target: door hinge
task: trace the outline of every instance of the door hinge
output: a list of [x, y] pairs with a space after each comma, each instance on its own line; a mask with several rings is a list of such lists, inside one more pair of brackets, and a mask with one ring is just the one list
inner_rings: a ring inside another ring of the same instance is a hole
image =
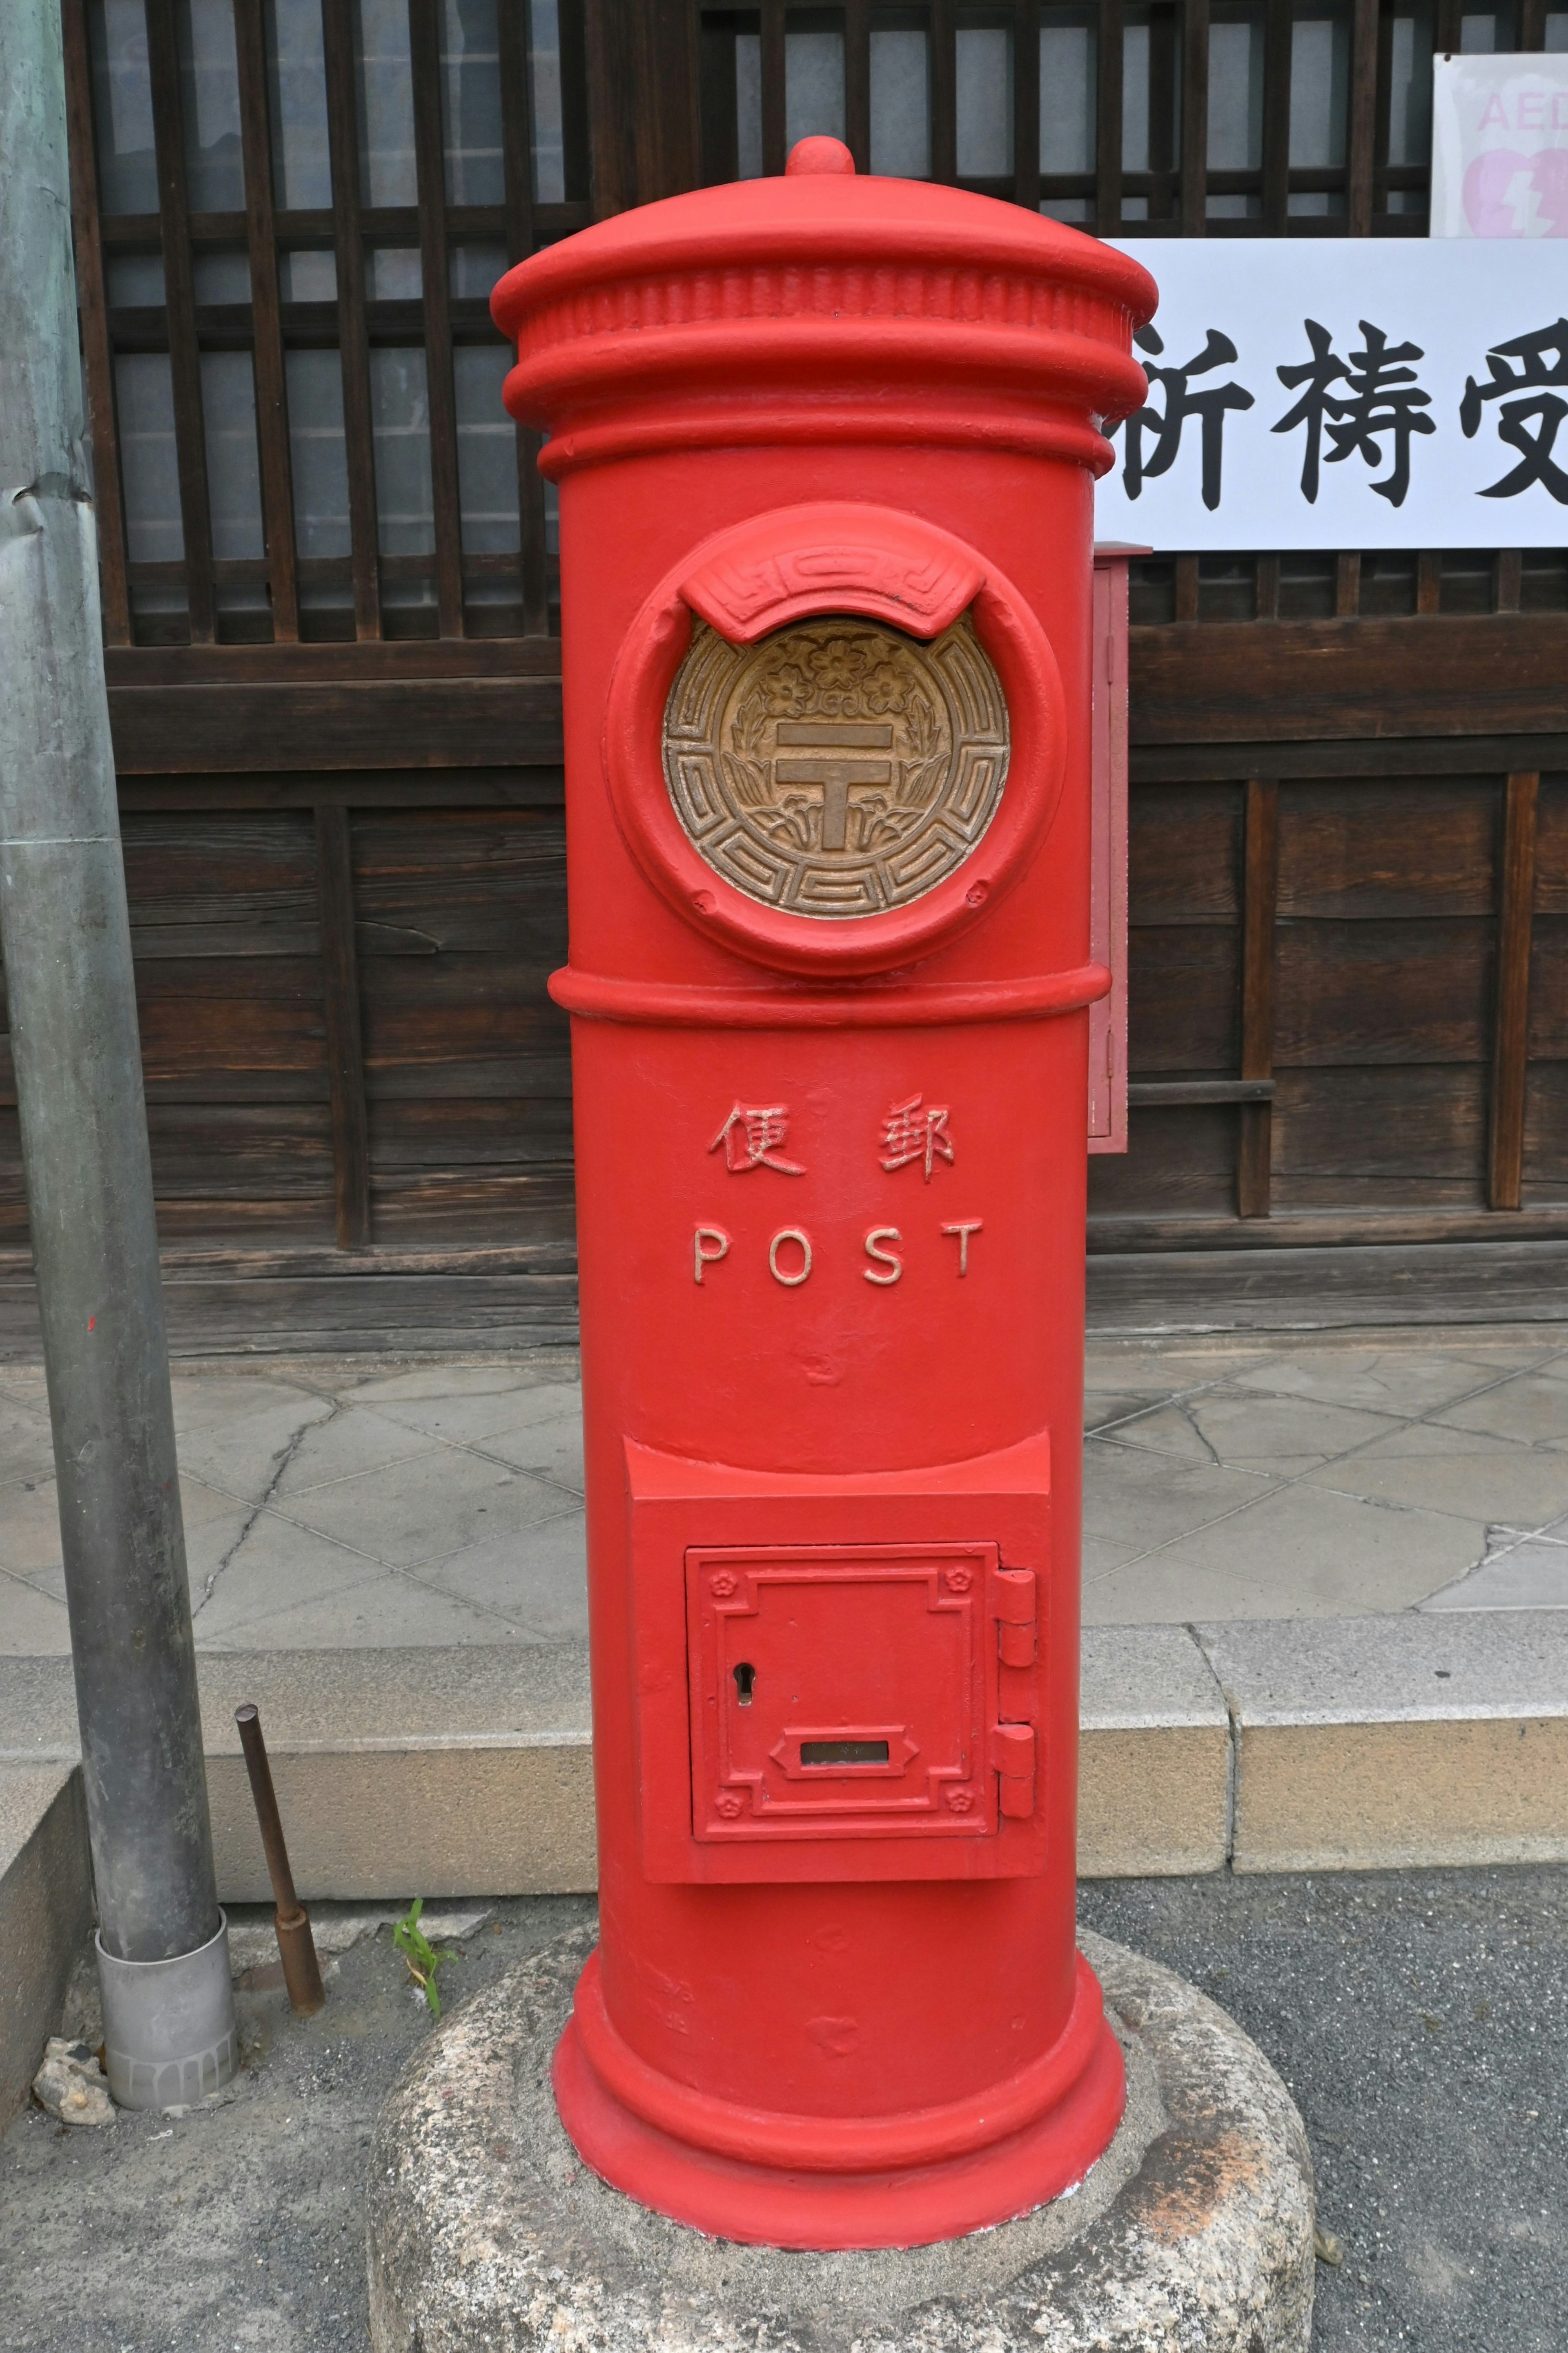
[[997, 1568], [990, 1573], [990, 1609], [998, 1625], [998, 1650], [1003, 1665], [1013, 1667], [1031, 1666], [1036, 1660], [1037, 1579], [1034, 1570]]
[[1022, 1724], [1000, 1724], [993, 1727], [991, 1737], [991, 1762], [999, 1778], [999, 1811], [1004, 1818], [1025, 1819], [1034, 1814], [1037, 1736], [1033, 1725]]
[[991, 1571], [988, 1598], [991, 1616], [996, 1623], [998, 1652], [998, 1717], [991, 1735], [991, 1765], [999, 1776], [999, 1811], [1005, 1819], [1026, 1819], [1034, 1812], [1037, 1738], [1033, 1724], [1022, 1718], [1033, 1714], [1033, 1677], [1022, 1672], [1033, 1667], [1037, 1655], [1037, 1579], [1034, 1570], [997, 1568]]

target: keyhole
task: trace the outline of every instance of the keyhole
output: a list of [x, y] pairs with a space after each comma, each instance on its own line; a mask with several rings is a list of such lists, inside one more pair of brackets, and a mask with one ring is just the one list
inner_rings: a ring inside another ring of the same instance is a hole
[[734, 1667], [733, 1673], [740, 1706], [748, 1706], [752, 1704], [755, 1676], [755, 1668], [750, 1662], [741, 1662]]

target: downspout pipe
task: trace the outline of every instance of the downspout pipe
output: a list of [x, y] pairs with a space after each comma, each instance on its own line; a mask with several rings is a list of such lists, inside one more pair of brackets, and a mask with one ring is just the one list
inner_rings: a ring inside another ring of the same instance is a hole
[[95, 522], [83, 445], [59, 0], [5, 0], [0, 8], [0, 930], [58, 1489], [58, 1504], [96, 1896], [110, 2089], [124, 2105], [163, 2107], [215, 2089], [234, 2071], [236, 2049], [225, 1922], [217, 1900], [199, 1713], [128, 916], [102, 651]]

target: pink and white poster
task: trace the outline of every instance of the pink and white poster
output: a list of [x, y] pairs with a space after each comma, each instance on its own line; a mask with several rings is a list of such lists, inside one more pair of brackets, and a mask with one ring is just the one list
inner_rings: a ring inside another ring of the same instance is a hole
[[1430, 228], [1432, 237], [1497, 238], [1568, 237], [1568, 55], [1443, 55], [1434, 60], [1433, 158]]

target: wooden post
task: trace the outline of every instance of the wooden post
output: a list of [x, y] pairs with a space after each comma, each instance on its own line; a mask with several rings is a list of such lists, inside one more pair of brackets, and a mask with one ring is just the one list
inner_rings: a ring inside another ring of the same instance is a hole
[[[1272, 781], [1249, 780], [1246, 787], [1242, 923], [1241, 1077], [1245, 1081], [1267, 1081], [1273, 1076], [1275, 928], [1278, 881], [1278, 786]], [[1272, 1103], [1263, 1100], [1240, 1106], [1237, 1169], [1238, 1214], [1245, 1219], [1268, 1216], [1270, 1208]]]
[[1496, 1009], [1489, 1141], [1489, 1206], [1496, 1211], [1521, 1208], [1529, 1037], [1530, 973], [1535, 874], [1538, 774], [1520, 773], [1508, 776], [1505, 790], [1498, 923]]
[[319, 898], [333, 1153], [336, 1240], [341, 1249], [363, 1248], [371, 1239], [368, 1131], [358, 984], [354, 904], [348, 811], [341, 805], [322, 804], [315, 811]]

